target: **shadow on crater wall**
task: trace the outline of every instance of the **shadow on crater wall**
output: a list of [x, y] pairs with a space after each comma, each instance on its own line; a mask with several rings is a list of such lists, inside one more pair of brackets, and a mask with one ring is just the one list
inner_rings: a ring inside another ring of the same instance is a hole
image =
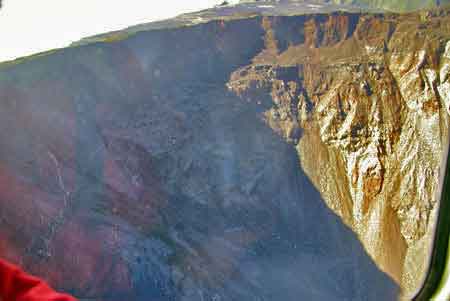
[[[162, 43], [176, 43], [177, 37], [165, 40], [157, 33], [116, 46], [90, 46], [41, 59], [2, 73], [12, 81], [1, 80], [0, 142], [0, 255], [22, 265], [28, 270], [46, 279], [54, 286], [89, 300], [396, 300], [399, 287], [373, 263], [353, 232], [327, 207], [317, 191], [301, 169], [296, 150], [262, 122], [261, 113], [264, 109], [239, 98], [225, 89], [225, 82], [232, 69], [244, 64], [262, 48], [262, 41], [245, 37], [263, 34], [257, 21], [246, 21], [246, 31], [240, 37], [233, 28], [231, 37], [224, 33], [224, 41], [240, 41], [241, 52], [220, 49], [235, 46], [206, 38], [200, 33], [194, 34], [189, 43], [206, 49], [202, 57], [191, 54], [178, 61], [165, 48], [180, 54], [187, 50], [167, 46], [158, 50]], [[218, 37], [219, 24], [208, 24], [212, 37]]]

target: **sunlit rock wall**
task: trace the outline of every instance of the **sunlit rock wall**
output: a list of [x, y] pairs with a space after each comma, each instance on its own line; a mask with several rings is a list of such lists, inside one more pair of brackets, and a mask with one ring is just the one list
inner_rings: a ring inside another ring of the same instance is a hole
[[[272, 106], [265, 114], [265, 120], [278, 134], [296, 146], [303, 167], [323, 196], [328, 205], [357, 233], [368, 251], [386, 272], [403, 285], [407, 294], [419, 287], [427, 268], [426, 258], [432, 237], [431, 233], [437, 201], [435, 195], [439, 181], [442, 152], [447, 142], [448, 120], [450, 27], [446, 24], [447, 16], [429, 14], [398, 16], [371, 16], [341, 15], [291, 19], [266, 18], [262, 23], [265, 30], [266, 49], [254, 59], [253, 63], [234, 72], [230, 78], [229, 88], [245, 100], [258, 103], [271, 102]], [[286, 31], [304, 34], [286, 41]]]
[[246, 17], [214, 21], [198, 25], [156, 29], [113, 40], [89, 40], [85, 44], [1, 65], [0, 69], [0, 255], [49, 281], [54, 287], [94, 300], [396, 300], [400, 284], [406, 293], [414, 291], [426, 269], [426, 253], [430, 242], [441, 155], [448, 127], [450, 72], [450, 24], [447, 10], [405, 15], [377, 15], [342, 13], [281, 17]]

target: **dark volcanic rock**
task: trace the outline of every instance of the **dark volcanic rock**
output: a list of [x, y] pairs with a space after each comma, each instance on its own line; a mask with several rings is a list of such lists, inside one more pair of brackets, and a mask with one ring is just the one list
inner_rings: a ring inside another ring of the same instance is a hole
[[[450, 48], [447, 10], [405, 15], [360, 14], [355, 12], [293, 16], [246, 16], [254, 7], [243, 5], [235, 16], [228, 6], [161, 23], [87, 39], [73, 47], [0, 65], [0, 255], [47, 279], [53, 286], [91, 300], [396, 300], [400, 292], [399, 283], [411, 291], [424, 268], [426, 244], [436, 201], [434, 195], [443, 138], [447, 134]], [[420, 271], [411, 271], [415, 259]], [[201, 24], [190, 26], [199, 17]]]
[[0, 76], [0, 168], [1, 256], [20, 264], [29, 271], [46, 279], [57, 288], [91, 300], [379, 300], [381, 293], [385, 300], [394, 299], [398, 292], [398, 286], [374, 264], [353, 232], [330, 210], [301, 168], [295, 148], [280, 137], [261, 119], [266, 107], [246, 102], [227, 89], [226, 84], [232, 71], [247, 64], [263, 47], [261, 20], [257, 18], [226, 23], [212, 22], [201, 26], [148, 32], [114, 44], [96, 44], [66, 50], [11, 66], [3, 67]]

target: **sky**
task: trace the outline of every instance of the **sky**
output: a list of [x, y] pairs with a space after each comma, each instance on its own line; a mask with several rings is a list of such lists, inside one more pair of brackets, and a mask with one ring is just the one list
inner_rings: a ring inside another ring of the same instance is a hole
[[[99, 0], [3, 0], [3, 5], [0, 11], [0, 62], [5, 61], [48, 50], [67, 46], [71, 43], [84, 37], [124, 28], [129, 26], [173, 17], [182, 13], [208, 8], [221, 3], [224, 0], [133, 0], [121, 1]], [[230, 3], [239, 1], [231, 0]]]

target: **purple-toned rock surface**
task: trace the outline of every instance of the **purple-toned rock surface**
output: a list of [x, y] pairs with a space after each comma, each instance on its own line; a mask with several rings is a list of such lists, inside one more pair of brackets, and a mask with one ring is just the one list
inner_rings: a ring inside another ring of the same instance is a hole
[[[278, 81], [308, 81], [300, 76], [308, 73], [285, 57], [277, 56], [280, 64], [272, 62], [271, 34], [276, 35], [280, 52], [297, 43], [311, 49], [332, 47], [361, 32], [354, 29], [359, 16], [352, 14], [329, 20], [320, 14], [307, 23], [304, 17], [277, 17], [275, 33], [268, 29], [267, 19], [252, 17], [140, 32], [123, 39], [89, 43], [0, 66], [0, 255], [48, 281], [53, 286], [87, 300], [135, 300], [139, 301], [192, 300], [271, 300], [396, 300], [400, 290], [398, 284], [377, 266], [354, 232], [327, 205], [321, 194], [302, 168], [296, 143], [307, 129], [292, 126], [286, 135], [269, 124], [266, 113], [272, 108], [275, 97], [283, 105], [285, 90], [277, 86], [269, 102], [263, 86], [263, 71], [278, 73]], [[375, 195], [381, 182], [369, 178], [366, 190]], [[304, 22], [305, 30], [299, 38], [291, 29]], [[323, 75], [323, 84], [310, 89], [318, 91], [331, 82]], [[308, 158], [314, 157], [316, 148], [310, 146]], [[323, 151], [317, 147], [317, 158], [323, 158]], [[381, 29], [384, 21], [375, 19]]]

